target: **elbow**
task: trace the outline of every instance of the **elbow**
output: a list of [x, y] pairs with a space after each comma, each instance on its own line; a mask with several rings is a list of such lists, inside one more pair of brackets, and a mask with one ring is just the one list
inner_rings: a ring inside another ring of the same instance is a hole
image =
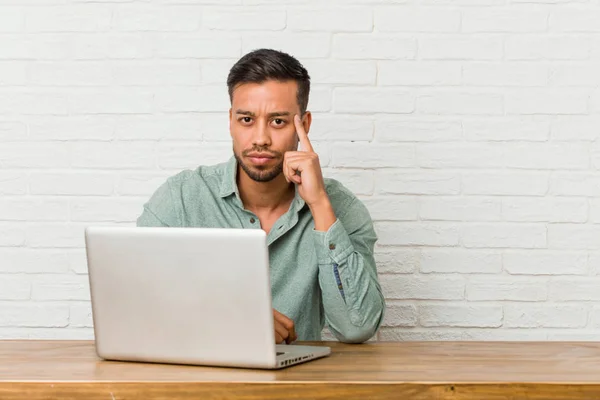
[[343, 343], [354, 344], [358, 344], [366, 342], [370, 339], [375, 335], [377, 331], [377, 327], [372, 327], [364, 326], [362, 327], [355, 327], [351, 332], [340, 333], [336, 335], [339, 341]]

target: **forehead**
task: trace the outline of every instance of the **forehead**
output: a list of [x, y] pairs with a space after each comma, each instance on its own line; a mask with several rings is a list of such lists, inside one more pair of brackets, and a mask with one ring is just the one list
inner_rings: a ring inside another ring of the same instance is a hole
[[242, 108], [250, 111], [256, 109], [274, 109], [294, 111], [298, 109], [297, 98], [297, 83], [293, 81], [280, 82], [280, 81], [269, 80], [262, 83], [245, 83], [236, 87], [232, 95], [232, 108]]

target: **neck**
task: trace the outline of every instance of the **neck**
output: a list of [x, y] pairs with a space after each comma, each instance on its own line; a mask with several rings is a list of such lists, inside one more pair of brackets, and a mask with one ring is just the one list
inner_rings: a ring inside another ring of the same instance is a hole
[[268, 182], [256, 182], [249, 177], [242, 168], [238, 166], [237, 182], [239, 192], [243, 205], [250, 210], [254, 210], [273, 211], [285, 204], [290, 204], [295, 195], [295, 190], [294, 185], [286, 181], [283, 173], [278, 176], [274, 179]]

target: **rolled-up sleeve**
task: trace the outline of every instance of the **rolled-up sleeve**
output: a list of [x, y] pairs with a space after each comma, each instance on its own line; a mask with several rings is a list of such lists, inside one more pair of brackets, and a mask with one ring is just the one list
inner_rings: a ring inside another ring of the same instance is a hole
[[377, 331], [383, 319], [385, 303], [378, 279], [374, 257], [374, 246], [377, 238], [369, 212], [359, 199], [354, 199], [344, 210], [327, 232], [313, 231], [316, 253], [319, 265], [319, 282], [322, 294], [325, 318], [330, 330], [340, 341], [350, 343], [361, 343], [371, 338]]

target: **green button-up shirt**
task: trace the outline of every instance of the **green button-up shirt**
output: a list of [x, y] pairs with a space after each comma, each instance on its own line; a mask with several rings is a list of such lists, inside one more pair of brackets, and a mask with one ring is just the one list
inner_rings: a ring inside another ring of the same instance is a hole
[[[362, 342], [372, 337], [383, 320], [384, 300], [378, 280], [373, 253], [377, 238], [367, 209], [352, 193], [336, 180], [325, 179], [326, 189], [338, 220], [325, 232], [314, 231], [314, 222], [309, 208], [297, 193], [288, 211], [277, 220], [267, 236], [269, 254], [273, 307], [294, 321], [299, 340], [320, 340], [323, 327], [326, 322], [330, 330], [341, 342]], [[237, 163], [233, 156], [227, 163], [210, 166], [201, 166], [194, 170], [186, 170], [168, 179], [151, 197], [137, 221], [138, 226], [196, 227], [261, 229], [258, 217], [244, 208], [236, 185]]]

